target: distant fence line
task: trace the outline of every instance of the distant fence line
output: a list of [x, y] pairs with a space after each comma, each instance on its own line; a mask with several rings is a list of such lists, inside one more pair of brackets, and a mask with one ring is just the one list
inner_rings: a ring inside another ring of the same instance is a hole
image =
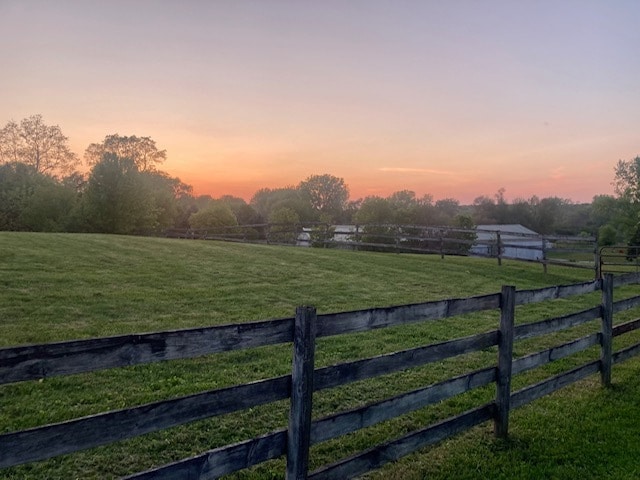
[[[113, 411], [0, 435], [0, 468], [37, 461], [256, 406], [288, 398], [291, 404], [288, 427], [133, 475], [128, 479], [216, 478], [286, 455], [286, 479], [350, 479], [491, 419], [498, 438], [508, 435], [510, 411], [599, 371], [603, 385], [610, 386], [612, 365], [640, 354], [640, 343], [613, 353], [612, 339], [640, 328], [640, 318], [613, 326], [613, 314], [640, 306], [640, 295], [614, 302], [614, 287], [640, 283], [640, 273], [617, 277], [607, 274], [603, 280], [518, 291], [514, 286], [504, 286], [500, 293], [398, 306], [319, 315], [312, 306], [297, 307], [295, 317], [238, 324], [4, 348], [0, 349], [0, 384], [212, 354], [220, 352], [293, 342], [292, 374]], [[320, 368], [314, 366], [315, 339], [499, 309], [500, 313], [499, 329], [388, 354]], [[428, 364], [494, 346], [498, 348], [496, 364], [367, 405], [312, 420], [313, 392]], [[309, 446], [362, 429], [492, 383], [496, 385], [495, 400], [309, 472]], [[553, 318], [515, 325], [515, 306], [586, 294], [601, 291], [601, 300], [594, 307]], [[600, 345], [599, 358], [514, 392], [511, 388], [512, 376]], [[513, 342], [567, 329], [600, 318], [600, 329], [586, 336], [514, 359]]]
[[206, 229], [170, 229], [165, 231], [165, 236], [173, 238], [200, 239], [260, 243], [297, 246], [406, 253], [438, 254], [442, 257], [446, 255], [469, 255], [496, 259], [499, 265], [505, 259], [541, 263], [546, 273], [548, 265], [557, 265], [594, 270], [594, 278], [600, 278], [601, 274], [598, 248], [595, 237], [575, 236], [541, 235], [498, 230], [468, 229], [445, 226], [430, 226], [387, 224], [374, 224], [334, 225], [323, 223], [284, 224], [280, 223], [264, 223], [260, 224]]

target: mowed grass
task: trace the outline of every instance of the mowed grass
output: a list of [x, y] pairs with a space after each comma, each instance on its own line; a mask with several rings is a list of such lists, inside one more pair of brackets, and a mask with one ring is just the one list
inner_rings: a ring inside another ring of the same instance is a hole
[[[554, 267], [545, 276], [540, 265], [480, 259], [392, 254], [99, 235], [37, 234], [0, 232], [0, 346], [4, 346], [229, 323], [293, 316], [296, 305], [313, 305], [323, 313], [493, 293], [506, 283], [522, 289], [591, 280], [591, 271]], [[370, 478], [639, 478], [637, 452], [640, 424], [637, 375], [640, 362], [635, 360], [614, 367], [614, 389], [603, 390], [595, 376], [514, 412], [509, 442], [493, 440], [489, 423], [370, 474]], [[289, 373], [291, 359], [290, 344], [176, 361], [0, 386], [0, 433]], [[115, 478], [286, 426], [288, 403], [279, 402], [249, 411], [198, 422], [106, 446], [29, 465], [0, 470], [0, 478]], [[316, 357], [318, 366], [371, 356], [494, 329], [498, 323], [498, 311], [319, 340]], [[495, 363], [495, 348], [439, 363], [315, 394], [314, 417], [361, 405]], [[313, 448], [311, 461], [314, 468], [492, 399], [493, 388], [485, 388]], [[593, 306], [599, 302], [598, 294], [517, 308], [519, 324]], [[597, 321], [587, 326], [515, 345], [518, 356], [597, 330]], [[599, 356], [596, 348], [583, 354], [514, 379], [514, 389]], [[278, 460], [234, 476], [238, 478], [282, 478], [283, 462]], [[627, 288], [615, 298], [631, 294], [638, 289]], [[616, 348], [630, 342], [634, 338], [617, 341]]]

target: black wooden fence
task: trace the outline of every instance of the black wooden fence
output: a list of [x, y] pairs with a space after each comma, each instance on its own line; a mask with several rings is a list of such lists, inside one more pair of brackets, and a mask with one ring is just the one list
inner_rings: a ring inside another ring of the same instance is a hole
[[[632, 274], [577, 284], [516, 291], [515, 287], [505, 286], [500, 293], [385, 308], [317, 315], [313, 307], [299, 307], [294, 318], [182, 330], [13, 347], [0, 349], [0, 384], [183, 358], [288, 342], [293, 342], [292, 374], [152, 403], [0, 435], [0, 468], [36, 461], [105, 444], [205, 418], [221, 415], [284, 399], [290, 398], [289, 427], [133, 475], [129, 479], [186, 478], [211, 479], [286, 455], [286, 478], [341, 479], [354, 477], [483, 422], [493, 420], [498, 437], [508, 433], [510, 411], [599, 371], [604, 385], [610, 385], [612, 365], [640, 354], [640, 343], [613, 353], [612, 338], [640, 328], [640, 319], [613, 325], [613, 314], [640, 305], [640, 295], [613, 302], [614, 287], [640, 283], [640, 275]], [[500, 309], [500, 329], [407, 350], [321, 368], [314, 369], [314, 351], [316, 338], [433, 320], [494, 309]], [[494, 346], [498, 347], [497, 364], [354, 409], [340, 412], [312, 421], [313, 392], [427, 364]], [[309, 447], [492, 383], [496, 385], [495, 400], [308, 473]], [[595, 292], [601, 291], [601, 301], [592, 308], [536, 322], [515, 325], [515, 306]], [[517, 391], [511, 389], [512, 376], [600, 344], [600, 358]], [[562, 330], [600, 318], [601, 328], [595, 333], [514, 360], [513, 342]]]

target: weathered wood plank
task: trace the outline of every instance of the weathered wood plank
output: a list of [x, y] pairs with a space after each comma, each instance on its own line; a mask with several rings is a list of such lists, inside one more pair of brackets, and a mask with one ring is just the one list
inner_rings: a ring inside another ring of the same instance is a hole
[[613, 307], [613, 312], [616, 313], [628, 310], [635, 307], [640, 306], [640, 295], [636, 296], [614, 302]]
[[515, 375], [569, 356], [596, 345], [600, 344], [600, 333], [597, 332], [570, 342], [528, 355], [514, 360], [512, 373]]
[[625, 348], [613, 354], [612, 359], [614, 364], [622, 362], [634, 357], [640, 354], [640, 343], [635, 345]]
[[[311, 435], [311, 444], [317, 444], [395, 417], [444, 400], [453, 396], [488, 384], [495, 381], [496, 369], [492, 367], [480, 370], [359, 408], [325, 417], [312, 422]], [[256, 438], [217, 448], [198, 455], [126, 477], [126, 480], [149, 480], [153, 479], [166, 480], [178, 478], [197, 478], [201, 480], [214, 479], [278, 457], [286, 453], [287, 429], [281, 429]]]
[[611, 387], [612, 361], [612, 342], [613, 304], [613, 274], [608, 273], [604, 277], [602, 283], [602, 304], [601, 327], [601, 366], [600, 370], [601, 378], [601, 383], [606, 387]]
[[435, 443], [493, 418], [494, 404], [490, 403], [468, 411], [454, 417], [377, 446], [333, 464], [320, 468], [309, 475], [309, 479], [318, 480], [343, 480], [348, 479], [380, 467], [387, 463], [398, 459], [416, 450]]
[[505, 438], [508, 434], [510, 403], [510, 398], [514, 333], [515, 309], [515, 286], [503, 286], [501, 294], [501, 307], [500, 330], [498, 349], [498, 371], [496, 381], [496, 405], [494, 423], [494, 433], [499, 438]]
[[312, 431], [312, 444], [323, 442], [376, 424], [444, 400], [476, 388], [487, 385], [496, 380], [496, 367], [490, 367], [456, 377], [419, 389], [348, 411], [335, 414], [313, 422]]
[[179, 425], [193, 421], [249, 408], [289, 397], [291, 376], [280, 377], [158, 402], [146, 404], [141, 406], [98, 414], [68, 421], [0, 435], [0, 467], [4, 467], [34, 461], [89, 448]]
[[533, 385], [524, 388], [512, 394], [511, 399], [511, 404], [512, 408], [517, 408], [571, 384], [599, 371], [600, 369], [600, 360], [596, 360], [584, 365], [555, 376]]
[[291, 391], [289, 421], [287, 440], [287, 461], [286, 476], [287, 480], [305, 480], [308, 472], [313, 391], [315, 344], [316, 310], [312, 307], [298, 307], [296, 312], [292, 367]]
[[289, 342], [293, 341], [293, 318], [273, 320], [142, 334], [134, 334], [64, 342], [4, 348], [0, 349], [0, 384], [43, 378], [52, 376], [73, 374], [104, 369], [199, 356], [221, 352]]
[[612, 332], [613, 337], [616, 337], [632, 331], [636, 330], [640, 328], [640, 318], [620, 324], [613, 327]]
[[542, 321], [519, 325], [515, 327], [514, 339], [519, 340], [544, 335], [576, 326], [600, 318], [601, 312], [601, 307], [597, 306], [589, 309], [559, 317], [548, 319]]
[[600, 279], [594, 281], [568, 285], [561, 285], [531, 290], [521, 290], [516, 292], [516, 297], [515, 301], [516, 305], [520, 305], [554, 299], [565, 298], [571, 296], [591, 293], [600, 290]]
[[187, 479], [210, 480], [238, 471], [286, 454], [286, 440], [287, 432], [285, 428], [256, 438], [211, 450], [195, 456], [125, 477], [123, 480], [164, 480]]
[[623, 275], [615, 276], [613, 282], [614, 287], [632, 284], [640, 283], [640, 273], [630, 273]]
[[314, 380], [316, 390], [331, 388], [353, 382], [419, 366], [497, 345], [498, 339], [498, 330], [449, 341], [392, 353], [370, 358], [321, 368], [316, 370]]
[[415, 304], [329, 314], [318, 315], [317, 337], [321, 337], [349, 333], [365, 331], [380, 328], [428, 320], [434, 320], [474, 312], [499, 308], [500, 293], [457, 299], [451, 299]]

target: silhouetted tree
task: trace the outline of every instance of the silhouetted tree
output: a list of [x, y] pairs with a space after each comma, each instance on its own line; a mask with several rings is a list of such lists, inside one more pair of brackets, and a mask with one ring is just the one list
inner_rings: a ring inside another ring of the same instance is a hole
[[304, 222], [314, 221], [317, 215], [313, 208], [309, 199], [301, 194], [300, 190], [294, 187], [286, 187], [277, 189], [263, 188], [257, 191], [251, 199], [250, 204], [259, 214], [263, 218], [269, 219], [272, 213], [276, 210], [283, 208], [287, 208], [294, 211], [298, 215], [299, 221]]
[[57, 125], [51, 126], [45, 124], [41, 115], [34, 115], [22, 120], [19, 124], [14, 121], [10, 121], [0, 131], [0, 163], [19, 162], [29, 166], [37, 173], [44, 173], [52, 175], [62, 175], [71, 173], [79, 162], [78, 157], [68, 148], [68, 139]]
[[144, 232], [153, 229], [156, 225], [156, 213], [152, 193], [133, 160], [119, 157], [112, 153], [106, 153], [101, 160], [93, 168], [90, 175], [85, 196], [87, 218], [90, 229], [97, 232], [127, 234]]
[[319, 219], [321, 214], [326, 220], [331, 221], [339, 217], [346, 205], [349, 197], [349, 191], [343, 179], [327, 174], [321, 175], [311, 175], [299, 184], [298, 189], [301, 193], [303, 197], [308, 199], [312, 207], [318, 215]]
[[84, 157], [87, 164], [91, 166], [99, 162], [106, 153], [114, 154], [120, 158], [127, 158], [133, 161], [139, 171], [143, 172], [156, 170], [158, 165], [166, 160], [166, 150], [158, 150], [155, 141], [149, 137], [125, 136], [121, 136], [118, 134], [106, 135], [102, 142], [90, 144], [85, 151]]

